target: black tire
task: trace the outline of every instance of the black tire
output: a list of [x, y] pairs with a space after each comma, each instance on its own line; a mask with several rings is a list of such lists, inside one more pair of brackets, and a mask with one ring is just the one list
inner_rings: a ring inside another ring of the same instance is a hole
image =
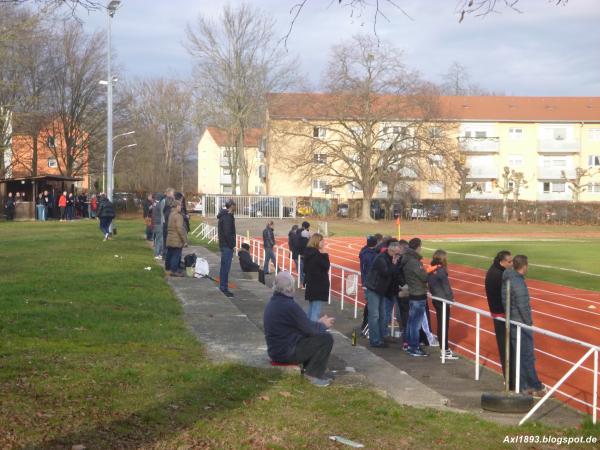
[[505, 413], [524, 413], [529, 411], [533, 407], [534, 403], [533, 397], [527, 395], [513, 394], [506, 395], [503, 393], [484, 393], [481, 397], [481, 405], [483, 410]]

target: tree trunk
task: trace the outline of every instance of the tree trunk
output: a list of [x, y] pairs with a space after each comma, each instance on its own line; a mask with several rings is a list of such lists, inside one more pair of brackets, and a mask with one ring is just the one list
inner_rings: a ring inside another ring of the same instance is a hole
[[362, 206], [361, 217], [360, 215], [359, 221], [361, 222], [370, 223], [374, 223], [375, 221], [372, 217], [371, 219], [370, 210], [371, 196], [368, 196], [363, 193]]
[[32, 177], [36, 177], [38, 172], [38, 136], [36, 136], [38, 135], [32, 136], [32, 154], [31, 169], [31, 173]]

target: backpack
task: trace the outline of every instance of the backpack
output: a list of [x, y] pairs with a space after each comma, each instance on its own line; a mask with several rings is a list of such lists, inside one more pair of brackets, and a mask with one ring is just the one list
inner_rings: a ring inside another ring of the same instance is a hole
[[184, 257], [184, 264], [186, 268], [189, 267], [195, 267], [197, 259], [197, 257], [195, 253], [191, 253], [193, 254], [189, 254]]
[[194, 276], [195, 278], [199, 278], [208, 277], [209, 273], [209, 265], [206, 259], [202, 258], [197, 258], [195, 263], [194, 270]]

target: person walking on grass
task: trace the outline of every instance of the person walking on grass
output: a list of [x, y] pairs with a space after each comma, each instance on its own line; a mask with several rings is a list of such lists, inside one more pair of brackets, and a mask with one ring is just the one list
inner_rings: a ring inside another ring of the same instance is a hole
[[322, 302], [328, 302], [330, 285], [329, 278], [329, 274], [330, 264], [329, 255], [323, 251], [325, 242], [321, 234], [315, 233], [310, 238], [304, 253], [304, 261], [303, 265], [305, 276], [304, 280], [306, 287], [305, 294], [305, 298], [309, 303], [307, 314], [308, 318], [315, 322], [319, 320]]
[[294, 299], [294, 278], [287, 272], [283, 271], [276, 275], [273, 290], [273, 295], [264, 309], [263, 322], [268, 354], [272, 361], [283, 363], [302, 364], [304, 376], [309, 382], [318, 387], [326, 387], [331, 383], [332, 379], [326, 376], [326, 371], [329, 358], [333, 345], [333, 337], [326, 331], [333, 326], [335, 319], [325, 315], [316, 321], [310, 320]]
[[[524, 255], [516, 255], [513, 259], [513, 268], [503, 271], [502, 302], [506, 309], [507, 293], [507, 282], [510, 281], [510, 322], [519, 322], [529, 326], [533, 325], [529, 291], [525, 279], [528, 269], [528, 258]], [[534, 341], [532, 330], [521, 329], [520, 356], [520, 391], [535, 397], [543, 397], [548, 391], [538, 378], [535, 366]], [[517, 326], [510, 324], [510, 337], [513, 348], [517, 349]]]
[[262, 234], [263, 238], [264, 252], [264, 263], [263, 270], [265, 275], [268, 275], [270, 271], [270, 262], [272, 261], [274, 266], [278, 265], [277, 264], [273, 248], [275, 245], [274, 228], [274, 223], [271, 219], [271, 221], [267, 222], [266, 226]]
[[99, 219], [100, 223], [100, 229], [104, 236], [104, 241], [108, 240], [110, 236], [110, 227], [112, 222], [116, 215], [113, 203], [108, 199], [104, 193], [101, 193], [99, 201], [97, 215]]
[[167, 241], [165, 242], [167, 250], [166, 253], [166, 270], [168, 275], [175, 277], [183, 277], [184, 273], [180, 269], [180, 265], [182, 253], [182, 249], [188, 245], [187, 229], [186, 229], [183, 216], [181, 212], [182, 208], [182, 205], [180, 201], [176, 201], [169, 215]]
[[366, 296], [368, 304], [368, 315], [369, 337], [370, 346], [377, 348], [388, 346], [383, 340], [386, 325], [385, 320], [385, 297], [388, 293], [391, 285], [394, 280], [395, 264], [399, 261], [401, 248], [398, 242], [391, 242], [385, 251], [377, 255], [373, 262], [372, 266], [367, 275], [366, 284]]
[[[453, 292], [449, 280], [448, 272], [447, 253], [443, 250], [436, 250], [433, 255], [430, 266], [438, 267], [435, 271], [428, 273], [428, 284], [430, 292], [432, 296], [448, 300], [454, 300]], [[458, 359], [448, 347], [449, 324], [450, 316], [450, 305], [436, 299], [432, 299], [432, 303], [436, 311], [437, 335], [440, 347], [440, 351], [442, 351], [442, 343], [446, 344], [443, 347], [446, 359]], [[445, 316], [445, 335], [442, 330], [443, 320], [443, 314], [444, 304], [446, 309]], [[446, 336], [442, 342], [442, 335]]]
[[236, 205], [232, 199], [228, 199], [225, 204], [225, 208], [222, 209], [217, 216], [218, 220], [218, 237], [221, 256], [220, 273], [220, 291], [226, 296], [230, 298], [235, 295], [229, 291], [229, 286], [228, 282], [234, 250], [236, 243], [236, 231], [234, 213]]
[[58, 206], [60, 210], [60, 220], [61, 222], [66, 220], [67, 200], [67, 193], [65, 190], [60, 197], [58, 201]]
[[[489, 309], [492, 316], [497, 345], [501, 364], [504, 376], [506, 381], [506, 369], [505, 364], [506, 358], [505, 345], [506, 347], [505, 338], [506, 336], [505, 321], [499, 319], [505, 319], [505, 310], [502, 299], [503, 274], [507, 269], [511, 269], [513, 265], [513, 259], [510, 251], [506, 250], [498, 252], [486, 274], [485, 281], [485, 288]], [[514, 348], [511, 348], [509, 354], [510, 378], [509, 389], [514, 391], [515, 385], [515, 353]]]

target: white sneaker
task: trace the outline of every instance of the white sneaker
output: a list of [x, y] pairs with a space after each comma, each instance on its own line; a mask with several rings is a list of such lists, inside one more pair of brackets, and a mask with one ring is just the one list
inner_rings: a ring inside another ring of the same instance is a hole
[[161, 260], [163, 259], [162, 256], [158, 255], [160, 256], [155, 256], [154, 259], [157, 260]]
[[[448, 359], [455, 360], [460, 358], [454, 354], [453, 353], [450, 349], [446, 349], [445, 354], [445, 359]], [[442, 354], [440, 354], [440, 358], [442, 358]], [[442, 353], [441, 351], [440, 353]]]

